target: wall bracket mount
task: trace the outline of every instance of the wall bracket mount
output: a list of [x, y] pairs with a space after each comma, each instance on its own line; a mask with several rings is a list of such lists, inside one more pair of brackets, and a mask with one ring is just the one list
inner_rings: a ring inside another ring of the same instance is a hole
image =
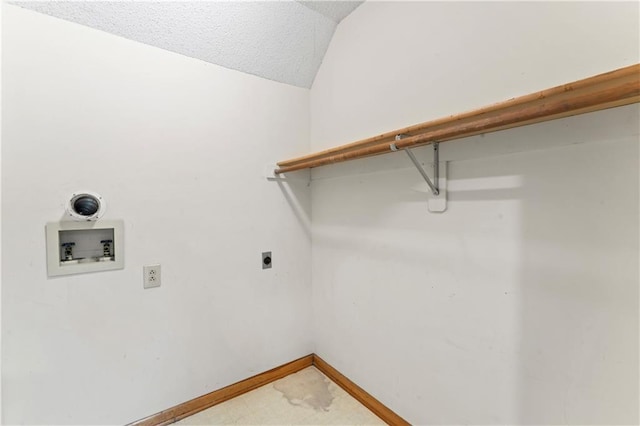
[[[433, 142], [433, 180], [431, 179], [410, 148], [402, 148], [406, 153], [412, 162], [427, 184], [431, 192], [428, 202], [430, 212], [443, 212], [446, 210], [447, 168], [446, 162], [439, 162], [439, 142]], [[401, 150], [394, 142], [389, 145], [391, 151], [395, 152]], [[395, 136], [395, 140], [398, 141], [408, 136], [400, 134]]]

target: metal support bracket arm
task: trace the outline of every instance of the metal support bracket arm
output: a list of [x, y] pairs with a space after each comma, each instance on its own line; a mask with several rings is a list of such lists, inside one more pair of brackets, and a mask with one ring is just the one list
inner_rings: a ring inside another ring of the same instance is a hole
[[[414, 165], [427, 183], [433, 194], [437, 196], [440, 192], [439, 187], [439, 146], [438, 142], [433, 142], [434, 154], [434, 178], [432, 183], [432, 181], [409, 147], [403, 149], [407, 154]], [[390, 146], [391, 151], [399, 151], [395, 143], [391, 143]], [[406, 135], [396, 135], [395, 140], [398, 141], [406, 137]]]

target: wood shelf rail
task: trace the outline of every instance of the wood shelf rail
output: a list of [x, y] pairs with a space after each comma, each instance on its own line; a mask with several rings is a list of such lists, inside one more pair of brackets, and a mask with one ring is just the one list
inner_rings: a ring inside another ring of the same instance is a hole
[[[417, 147], [435, 142], [444, 142], [480, 134], [533, 124], [556, 119], [640, 102], [640, 63], [538, 92], [522, 96], [475, 110], [399, 129], [355, 142], [296, 158], [278, 162], [275, 174], [279, 174], [393, 152], [390, 146], [395, 142], [397, 149]], [[396, 141], [396, 135], [404, 135], [403, 139]]]

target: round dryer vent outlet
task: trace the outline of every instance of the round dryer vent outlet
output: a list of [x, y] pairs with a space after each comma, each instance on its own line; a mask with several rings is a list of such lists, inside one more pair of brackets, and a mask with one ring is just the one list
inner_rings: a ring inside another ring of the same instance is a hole
[[74, 220], [83, 221], [94, 221], [102, 217], [106, 210], [106, 203], [100, 195], [96, 193], [88, 191], [79, 191], [73, 194], [67, 205], [67, 212]]

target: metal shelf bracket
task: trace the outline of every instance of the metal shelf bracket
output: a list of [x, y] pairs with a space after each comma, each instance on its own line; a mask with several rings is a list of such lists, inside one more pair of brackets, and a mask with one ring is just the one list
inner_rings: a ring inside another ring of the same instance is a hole
[[[439, 145], [437, 141], [433, 144], [434, 152], [433, 150], [434, 160], [434, 181], [432, 182], [428, 175], [413, 153], [410, 148], [405, 148], [403, 149], [407, 154], [412, 162], [426, 182], [434, 195], [439, 195]], [[395, 143], [391, 143], [390, 146], [391, 151], [399, 151]], [[395, 140], [398, 141], [408, 136], [400, 134], [401, 135], [396, 135]]]
[[300, 173], [294, 174], [290, 176], [279, 175], [274, 172], [278, 169], [278, 165], [274, 163], [272, 164], [267, 164], [264, 169], [264, 176], [268, 181], [287, 182], [303, 181], [310, 185], [311, 183], [311, 174], [310, 170], [306, 170], [306, 173]]
[[[433, 182], [424, 168], [417, 159], [410, 148], [402, 148], [406, 153], [418, 171], [426, 182], [432, 194], [429, 200], [429, 211], [434, 212], [442, 212], [446, 210], [446, 162], [439, 163], [439, 142], [433, 142]], [[391, 151], [401, 151], [394, 142], [389, 145]], [[395, 138], [396, 142], [408, 136], [407, 135], [399, 134]], [[441, 171], [443, 172], [441, 177]]]

